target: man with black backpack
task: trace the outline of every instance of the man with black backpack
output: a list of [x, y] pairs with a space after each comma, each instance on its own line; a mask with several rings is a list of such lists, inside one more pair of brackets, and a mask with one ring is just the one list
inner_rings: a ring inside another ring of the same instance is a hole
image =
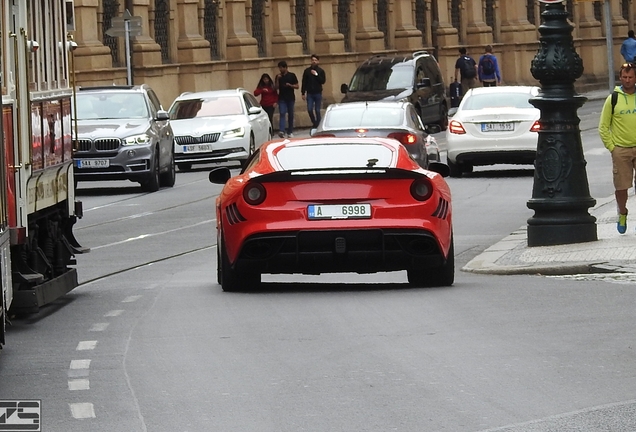
[[462, 47], [459, 50], [460, 55], [455, 64], [455, 81], [457, 82], [459, 77], [461, 84], [461, 95], [463, 96], [470, 89], [476, 87], [477, 66], [475, 61], [472, 57], [468, 56], [466, 48]]
[[485, 48], [485, 54], [480, 57], [478, 65], [478, 70], [479, 80], [484, 87], [496, 86], [501, 83], [501, 76], [496, 57], [492, 53], [492, 46], [488, 44]]

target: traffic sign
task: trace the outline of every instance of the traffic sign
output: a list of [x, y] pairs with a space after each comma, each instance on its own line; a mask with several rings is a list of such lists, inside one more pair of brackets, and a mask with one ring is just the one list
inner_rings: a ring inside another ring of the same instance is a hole
[[126, 23], [128, 27], [128, 36], [140, 36], [142, 33], [142, 16], [132, 16], [127, 9], [122, 17], [113, 17], [111, 20], [111, 27], [106, 32], [107, 35], [113, 37], [125, 37], [127, 34]]

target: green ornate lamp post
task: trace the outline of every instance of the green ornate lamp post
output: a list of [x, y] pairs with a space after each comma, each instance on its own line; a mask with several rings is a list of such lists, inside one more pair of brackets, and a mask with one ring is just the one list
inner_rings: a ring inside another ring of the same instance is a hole
[[537, 97], [530, 99], [530, 103], [541, 111], [540, 123], [542, 128], [538, 133], [538, 141], [532, 197], [526, 205], [536, 213], [528, 221], [528, 246], [542, 246], [597, 241], [596, 220], [587, 210], [595, 205], [595, 201], [590, 195], [581, 140], [577, 111], [588, 99], [575, 93], [574, 83], [583, 73], [582, 60], [574, 49], [571, 26], [567, 21], [568, 14], [562, 0], [538, 0], [546, 5], [539, 31], [540, 35], [540, 47], [531, 65], [531, 73], [541, 84], [542, 89]]

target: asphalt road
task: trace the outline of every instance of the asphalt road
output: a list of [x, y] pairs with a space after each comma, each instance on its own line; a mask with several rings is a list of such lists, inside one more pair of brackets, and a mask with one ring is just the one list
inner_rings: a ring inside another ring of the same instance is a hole
[[[317, 431], [636, 431], [636, 387], [634, 345], [634, 285], [538, 276], [492, 276], [458, 272], [453, 288], [409, 289], [404, 272], [370, 275], [266, 276], [263, 289], [255, 293], [224, 293], [217, 284], [213, 202], [220, 187], [207, 183], [207, 168], [178, 174], [176, 187], [148, 195], [131, 183], [80, 183], [80, 195], [86, 211], [75, 232], [80, 242], [93, 250], [78, 259], [82, 285], [57, 303], [28, 318], [14, 318], [6, 347], [0, 354], [0, 399], [38, 399], [42, 401], [42, 431]], [[525, 167], [488, 167], [449, 182], [453, 193], [457, 268], [524, 223], [531, 213], [525, 205], [531, 194], [533, 172]], [[593, 123], [594, 109], [589, 103], [581, 116], [591, 195], [603, 198], [611, 193], [611, 174], [595, 130], [584, 127], [585, 122]]]

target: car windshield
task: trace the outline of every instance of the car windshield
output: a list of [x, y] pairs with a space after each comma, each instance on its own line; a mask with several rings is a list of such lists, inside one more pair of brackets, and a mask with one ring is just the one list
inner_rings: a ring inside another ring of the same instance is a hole
[[472, 95], [466, 99], [462, 107], [463, 110], [478, 110], [488, 108], [507, 108], [530, 109], [535, 109], [529, 102], [531, 95], [527, 93], [511, 93], [493, 92], [495, 93], [483, 94], [476, 94]]
[[413, 82], [413, 66], [401, 64], [395, 65], [385, 64], [387, 65], [377, 65], [359, 68], [354, 75], [349, 86], [349, 91], [373, 91], [399, 89], [403, 89], [412, 86]]
[[384, 168], [389, 167], [393, 159], [393, 150], [385, 145], [371, 143], [333, 143], [327, 144], [308, 145], [285, 147], [275, 154], [282, 168], [289, 171], [313, 169], [366, 168], [364, 167]]
[[148, 109], [144, 96], [140, 93], [127, 93], [119, 92], [97, 93], [86, 93], [78, 92], [76, 96], [77, 110], [77, 120], [83, 120], [106, 119], [118, 119], [149, 118]]
[[238, 115], [243, 114], [243, 107], [241, 103], [241, 99], [237, 96], [226, 96], [224, 97], [217, 97], [190, 99], [182, 100], [175, 103], [170, 112], [170, 118], [176, 120], [218, 116]]
[[356, 107], [345, 106], [330, 110], [324, 119], [323, 128], [328, 129], [357, 128], [359, 127], [370, 128], [393, 127], [399, 126], [403, 124], [404, 110], [394, 107], [383, 107], [355, 106]]

